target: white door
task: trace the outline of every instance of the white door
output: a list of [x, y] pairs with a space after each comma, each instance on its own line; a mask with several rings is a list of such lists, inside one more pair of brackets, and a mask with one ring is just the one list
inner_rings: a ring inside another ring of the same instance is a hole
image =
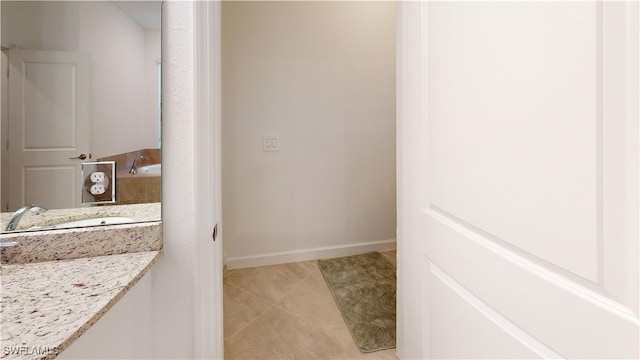
[[639, 125], [638, 2], [400, 2], [399, 7], [398, 107], [399, 233], [398, 354], [403, 358], [639, 358], [639, 343]]
[[89, 141], [89, 57], [85, 54], [66, 52], [23, 50], [9, 50], [9, 183], [10, 189], [9, 210], [13, 211], [26, 204], [36, 203], [47, 208], [62, 208], [79, 207], [81, 200], [80, 169], [83, 155], [88, 159], [90, 155]]

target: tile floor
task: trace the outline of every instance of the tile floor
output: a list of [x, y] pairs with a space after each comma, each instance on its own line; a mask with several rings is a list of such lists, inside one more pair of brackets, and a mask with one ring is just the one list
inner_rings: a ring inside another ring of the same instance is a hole
[[[371, 353], [362, 353], [356, 346], [315, 261], [302, 262], [224, 271], [224, 305], [225, 359], [397, 359], [394, 348]], [[396, 262], [396, 251], [382, 252], [395, 266]]]

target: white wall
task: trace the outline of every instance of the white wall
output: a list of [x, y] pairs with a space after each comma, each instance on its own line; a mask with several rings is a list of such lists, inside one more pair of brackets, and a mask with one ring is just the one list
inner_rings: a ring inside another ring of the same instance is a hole
[[145, 31], [118, 8], [109, 2], [79, 2], [79, 52], [91, 53], [91, 142], [93, 155], [100, 157], [146, 148], [156, 148], [156, 132], [145, 123], [145, 66], [146, 58]]
[[12, 46], [22, 49], [58, 51], [77, 51], [79, 38], [78, 25], [78, 7], [76, 2], [55, 1], [2, 1], [1, 5], [3, 10], [2, 33], [2, 46]]
[[[3, 1], [2, 44], [25, 49], [60, 51], [76, 51], [91, 54], [91, 153], [97, 158], [140, 149], [157, 147], [158, 125], [157, 116], [147, 113], [147, 108], [156, 108], [157, 97], [146, 96], [150, 93], [157, 94], [157, 84], [152, 89], [148, 85], [148, 71], [157, 71], [155, 62], [160, 56], [159, 32], [149, 34], [109, 1], [78, 2], [52, 1], [35, 2], [15, 1]], [[152, 45], [147, 41], [159, 41]]]
[[[336, 254], [324, 250], [361, 251], [364, 243], [394, 240], [396, 227], [395, 196], [395, 2], [224, 2], [222, 12], [223, 223], [227, 263], [230, 267], [254, 265]], [[262, 152], [262, 133], [279, 133], [280, 152]], [[383, 244], [393, 248], [393, 241]]]
[[159, 147], [158, 142], [161, 136], [160, 131], [160, 123], [158, 122], [159, 112], [159, 107], [158, 100], [160, 83], [158, 77], [158, 67], [161, 55], [161, 32], [157, 30], [144, 29], [145, 53], [144, 67], [145, 75], [145, 83], [144, 87], [145, 91], [145, 121], [144, 119], [145, 128], [141, 131], [144, 138], [144, 144], [149, 144], [155, 141], [155, 146], [147, 146], [153, 148]]
[[195, 264], [196, 260], [195, 245], [196, 241], [194, 204], [195, 198], [194, 161], [194, 89], [193, 65], [194, 61], [193, 32], [193, 6], [192, 2], [169, 1], [163, 3], [163, 52], [162, 56], [163, 70], [163, 166], [167, 171], [163, 171], [163, 206], [164, 254], [154, 266], [152, 274], [153, 344], [153, 358], [187, 359], [194, 358], [194, 318]]

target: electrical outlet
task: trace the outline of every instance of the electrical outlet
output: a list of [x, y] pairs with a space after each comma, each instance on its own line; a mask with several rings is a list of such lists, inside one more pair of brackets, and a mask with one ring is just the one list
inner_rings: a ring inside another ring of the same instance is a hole
[[263, 151], [278, 151], [279, 149], [279, 143], [278, 134], [272, 133], [267, 133], [263, 134]]
[[116, 184], [115, 161], [99, 161], [97, 162], [83, 162], [81, 174], [82, 182], [82, 204], [89, 204], [116, 203]]
[[96, 183], [101, 183], [105, 182], [105, 173], [101, 171], [97, 171], [92, 173], [91, 172], [90, 178], [91, 182]]
[[90, 190], [91, 194], [96, 195], [100, 195], [104, 194], [106, 190], [104, 185], [102, 184], [95, 184], [91, 186]]

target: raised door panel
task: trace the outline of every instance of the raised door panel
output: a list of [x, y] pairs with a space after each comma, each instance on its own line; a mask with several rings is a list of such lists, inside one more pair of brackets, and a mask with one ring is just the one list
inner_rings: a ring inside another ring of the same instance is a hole
[[[536, 340], [517, 328], [445, 273], [433, 263], [429, 263], [428, 281], [430, 290], [428, 294], [431, 312], [428, 323], [430, 337], [429, 341], [431, 357], [439, 359], [447, 358], [466, 359], [521, 359], [550, 358], [559, 357], [555, 353], [547, 351], [539, 352], [542, 347]], [[453, 344], [449, 343], [451, 338], [465, 338], [465, 341], [457, 341]], [[529, 343], [537, 344], [534, 348], [528, 348]]]
[[[478, 308], [477, 304], [481, 303], [494, 312], [482, 314], [491, 322], [510, 324], [507, 333], [527, 348], [539, 354], [556, 354], [560, 357], [573, 358], [634, 358], [638, 356], [638, 341], [639, 337], [637, 316], [616, 302], [518, 255], [455, 220], [432, 211], [425, 213], [425, 262], [432, 264], [431, 269], [436, 268], [449, 277], [451, 281], [472, 294], [474, 300], [462, 297], [471, 306]], [[455, 342], [466, 343], [469, 339], [461, 337], [463, 333], [444, 335], [451, 347]], [[436, 316], [436, 308], [429, 306], [425, 315], [425, 325], [429, 324], [429, 318]], [[439, 291], [438, 287], [425, 281], [424, 285], [426, 294]], [[492, 351], [495, 344], [484, 344], [475, 350], [479, 352]], [[427, 354], [433, 355], [428, 348]], [[539, 355], [545, 357], [555, 357], [547, 355]]]
[[[599, 253], [601, 218], [598, 212], [599, 190], [598, 173], [600, 166], [602, 111], [599, 81], [600, 76], [597, 46], [601, 30], [598, 20], [598, 8], [595, 3], [490, 4], [449, 3], [429, 6], [429, 133], [430, 205], [508, 244], [593, 282], [600, 280]], [[568, 257], [565, 253], [579, 251], [579, 256]]]
[[77, 124], [76, 101], [76, 64], [59, 64], [32, 62], [25, 62], [23, 66], [24, 76], [21, 86], [24, 93], [23, 103], [24, 141], [23, 145], [25, 150], [44, 150], [49, 151], [61, 149], [69, 149], [76, 150], [76, 128]]

